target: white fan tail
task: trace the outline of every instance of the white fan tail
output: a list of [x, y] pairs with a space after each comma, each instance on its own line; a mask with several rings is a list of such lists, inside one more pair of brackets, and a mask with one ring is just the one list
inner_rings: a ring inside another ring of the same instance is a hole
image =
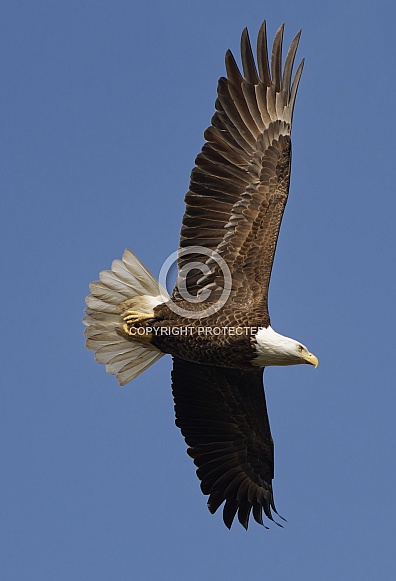
[[156, 306], [166, 301], [169, 297], [166, 291], [131, 251], [126, 249], [121, 260], [115, 260], [112, 264], [111, 270], [101, 271], [100, 276], [100, 281], [91, 283], [90, 288], [91, 293], [86, 299], [87, 309], [85, 310], [86, 316], [83, 321], [87, 327], [85, 331], [86, 341], [86, 347], [94, 352], [96, 361], [105, 365], [108, 373], [116, 375], [119, 384], [124, 385], [139, 375], [165, 354], [150, 343], [129, 339], [123, 331], [123, 317], [126, 310], [131, 309], [142, 313], [151, 314]]

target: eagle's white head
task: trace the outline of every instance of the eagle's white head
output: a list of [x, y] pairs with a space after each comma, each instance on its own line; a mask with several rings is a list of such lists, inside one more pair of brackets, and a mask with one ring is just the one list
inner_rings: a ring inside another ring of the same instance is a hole
[[299, 364], [310, 364], [318, 367], [318, 360], [316, 356], [309, 352], [307, 348], [299, 342], [291, 338], [278, 334], [269, 326], [266, 328], [261, 328], [254, 338], [254, 344], [256, 352], [255, 356], [251, 361], [252, 365], [261, 367], [272, 366], [294, 365]]

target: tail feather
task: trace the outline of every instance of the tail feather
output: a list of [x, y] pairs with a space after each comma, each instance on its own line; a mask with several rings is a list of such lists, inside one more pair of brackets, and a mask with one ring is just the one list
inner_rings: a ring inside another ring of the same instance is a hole
[[119, 385], [124, 385], [136, 377], [165, 354], [151, 344], [128, 339], [121, 331], [123, 323], [123, 313], [129, 308], [133, 308], [149, 314], [153, 308], [168, 298], [167, 293], [140, 261], [131, 251], [126, 250], [121, 260], [115, 260], [112, 264], [112, 269], [100, 272], [100, 281], [91, 283], [90, 288], [91, 294], [85, 299], [88, 307], [85, 311], [86, 315], [83, 321], [87, 327], [85, 331], [86, 341], [86, 347], [95, 352], [95, 360], [106, 365], [107, 372], [116, 375]]

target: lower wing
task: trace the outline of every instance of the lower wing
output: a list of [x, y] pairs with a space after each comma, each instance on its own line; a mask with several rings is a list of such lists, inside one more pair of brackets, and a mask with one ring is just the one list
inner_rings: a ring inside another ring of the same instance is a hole
[[247, 529], [250, 512], [258, 523], [263, 524], [262, 512], [273, 521], [271, 509], [276, 513], [272, 489], [272, 481], [274, 474], [274, 448], [269, 425], [262, 379], [262, 370], [241, 370], [196, 364], [174, 357], [172, 377], [172, 389], [175, 403], [176, 425], [180, 428], [188, 446], [187, 452], [194, 459], [203, 494], [209, 495], [208, 507], [212, 515], [224, 502], [223, 521], [229, 529], [236, 514], [240, 523]]

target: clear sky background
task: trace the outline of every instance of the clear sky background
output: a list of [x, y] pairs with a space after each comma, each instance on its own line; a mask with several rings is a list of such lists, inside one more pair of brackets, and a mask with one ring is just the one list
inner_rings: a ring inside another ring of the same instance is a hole
[[[395, 550], [395, 286], [395, 31], [396, 9], [393, 1], [229, 1], [13, 1], [3, 2], [0, 9], [1, 111], [2, 384], [0, 414], [0, 578], [6, 581], [113, 581], [178, 579], [302, 581], [396, 579]], [[270, 308], [274, 329], [303, 341], [321, 359], [318, 370], [306, 366], [266, 370], [265, 384], [276, 453], [275, 499], [279, 512], [289, 520], [283, 529], [271, 525], [269, 532], [252, 521], [248, 533], [238, 523], [228, 532], [219, 514], [210, 516], [182, 437], [175, 425], [170, 385], [171, 360], [167, 356], [123, 389], [84, 348], [82, 313], [89, 283], [129, 246], [157, 276], [164, 259], [176, 249], [189, 175], [213, 112], [217, 79], [224, 74], [223, 56], [228, 47], [238, 56], [241, 28], [248, 25], [253, 42], [262, 19], [267, 18], [270, 41], [279, 25], [286, 21], [285, 40], [288, 44], [300, 27], [303, 31], [298, 57], [307, 58], [295, 108], [291, 192], [282, 227], [271, 285]]]

